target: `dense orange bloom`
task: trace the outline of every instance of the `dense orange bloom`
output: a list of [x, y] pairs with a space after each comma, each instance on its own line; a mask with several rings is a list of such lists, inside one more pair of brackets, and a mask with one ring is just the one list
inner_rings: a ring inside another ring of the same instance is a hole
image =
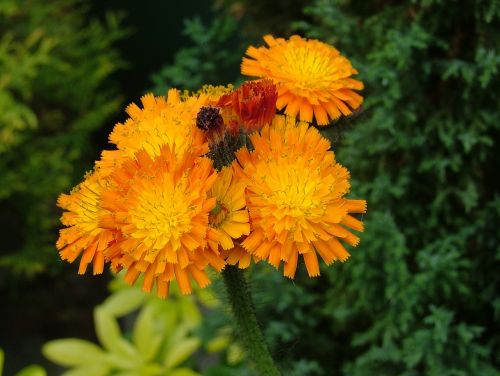
[[156, 157], [152, 158], [146, 151], [141, 150], [132, 158], [126, 161], [110, 176], [113, 188], [102, 192], [102, 207], [110, 213], [101, 217], [100, 223], [103, 227], [119, 232], [116, 242], [104, 253], [117, 269], [124, 268], [128, 269], [124, 279], [129, 283], [134, 283], [140, 274], [144, 273], [143, 289], [149, 292], [156, 283], [158, 296], [165, 297], [168, 293], [170, 282], [176, 279], [183, 294], [191, 292], [190, 278], [194, 279], [201, 287], [207, 286], [210, 282], [204, 268], [209, 264], [220, 271], [225, 264], [223, 259], [215, 253], [205, 249], [209, 213], [215, 207], [216, 199], [208, 197], [208, 192], [218, 177], [209, 159], [187, 152], [178, 157], [168, 146], [163, 146]]
[[248, 132], [252, 132], [271, 122], [275, 114], [276, 101], [278, 93], [274, 84], [269, 80], [261, 80], [255, 81], [245, 82], [241, 87], [229, 94], [222, 96], [217, 104], [222, 107], [231, 107], [234, 112], [240, 120], [241, 124]]
[[[92, 264], [94, 274], [102, 273], [106, 261], [114, 271], [125, 269], [125, 281], [132, 285], [143, 274], [142, 289], [149, 292], [155, 287], [160, 298], [168, 295], [171, 282], [176, 281], [183, 294], [191, 293], [193, 279], [201, 288], [210, 284], [206, 269], [212, 268], [219, 272], [228, 264], [246, 268], [252, 262], [264, 259], [277, 268], [284, 264], [284, 275], [293, 279], [301, 254], [310, 277], [319, 275], [318, 254], [327, 264], [350, 257], [344, 244], [356, 246], [360, 240], [350, 230], [363, 231], [363, 223], [354, 214], [366, 213], [366, 201], [345, 198], [350, 188], [348, 170], [337, 163], [328, 141], [308, 122], [323, 125], [360, 107], [363, 99], [357, 92], [364, 85], [351, 77], [358, 72], [335, 48], [319, 41], [293, 36], [287, 40], [266, 35], [264, 39], [268, 47], [249, 47], [242, 63], [242, 73], [260, 79], [246, 82], [235, 90], [230, 86], [206, 86], [194, 93], [172, 89], [164, 96], [144, 95], [139, 106], [131, 103], [126, 109], [128, 119], [116, 125], [108, 138], [117, 150], [104, 150], [92, 173], [68, 195], [61, 195], [57, 204], [65, 210], [60, 220], [67, 227], [62, 229], [57, 244], [62, 259], [72, 262], [80, 258], [80, 275]], [[285, 112], [288, 116], [276, 115], [276, 108]]]
[[276, 105], [278, 109], [286, 108], [285, 114], [295, 117], [299, 115], [302, 121], [312, 122], [313, 115], [318, 125], [327, 125], [331, 119], [336, 119], [342, 115], [350, 114], [361, 105], [363, 98], [353, 90], [363, 89], [363, 83], [350, 77], [356, 72], [349, 60], [340, 54], [334, 47], [317, 40], [305, 39], [295, 35], [288, 40], [267, 35], [263, 38], [269, 47], [249, 47], [246, 53], [248, 57], [244, 57], [241, 66], [242, 74], [257, 77], [271, 79], [278, 87], [278, 97]]
[[75, 188], [69, 195], [63, 193], [58, 199], [58, 205], [65, 210], [61, 218], [61, 222], [68, 227], [60, 230], [60, 235], [56, 245], [60, 252], [61, 259], [73, 262], [82, 254], [78, 274], [84, 274], [89, 263], [93, 263], [93, 274], [99, 274], [103, 272], [105, 260], [104, 251], [114, 239], [114, 231], [102, 228], [99, 224], [99, 218], [105, 211], [100, 207], [99, 203], [101, 192], [105, 187], [106, 183], [97, 171], [87, 176], [85, 180]]
[[299, 255], [303, 256], [309, 276], [316, 276], [320, 274], [317, 254], [319, 254], [327, 265], [336, 260], [345, 261], [349, 256], [341, 241], [356, 247], [360, 239], [345, 228], [363, 231], [363, 223], [350, 214], [366, 212], [366, 204], [365, 200], [352, 200], [344, 198], [349, 189], [349, 171], [336, 162], [328, 140], [322, 137], [317, 130], [304, 123], [296, 125], [293, 119], [277, 116], [272, 125], [264, 127], [260, 133], [254, 133], [250, 138], [255, 149], [251, 152], [244, 148], [237, 153], [237, 159], [242, 167], [238, 172], [247, 185], [247, 204], [252, 229], [250, 235], [241, 243], [247, 251], [277, 267], [284, 261], [284, 275], [293, 279], [295, 274]]

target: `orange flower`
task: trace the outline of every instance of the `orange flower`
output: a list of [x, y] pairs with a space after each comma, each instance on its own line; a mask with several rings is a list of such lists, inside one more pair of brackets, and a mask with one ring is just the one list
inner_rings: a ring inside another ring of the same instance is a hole
[[245, 268], [250, 265], [251, 255], [242, 248], [240, 244], [242, 237], [250, 233], [249, 215], [246, 208], [245, 193], [245, 185], [243, 180], [235, 178], [232, 165], [222, 169], [218, 176], [218, 178], [209, 194], [216, 199], [216, 206], [211, 212], [209, 218], [209, 229], [207, 233], [208, 245], [215, 252], [220, 252], [222, 257], [231, 265], [239, 264], [239, 268]]
[[223, 87], [206, 86], [196, 93], [191, 95], [187, 93], [182, 94], [176, 89], [170, 89], [166, 97], [147, 94], [141, 98], [142, 108], [133, 103], [128, 106], [126, 112], [131, 117], [123, 123], [117, 123], [109, 137], [110, 141], [117, 146], [118, 150], [106, 150], [102, 152], [101, 160], [96, 163], [97, 167], [102, 170], [102, 174], [108, 175], [128, 158], [132, 158], [138, 150], [143, 149], [151, 156], [157, 156], [162, 146], [167, 144], [178, 156], [187, 151], [200, 156], [206, 154], [208, 150], [207, 136], [201, 129], [196, 128], [196, 121], [197, 115], [201, 108], [215, 104], [221, 96], [229, 92], [233, 86]]
[[271, 79], [278, 87], [278, 98], [276, 104], [278, 109], [286, 108], [286, 114], [294, 117], [298, 115], [302, 121], [312, 122], [313, 115], [318, 125], [325, 125], [341, 116], [350, 114], [361, 105], [363, 98], [353, 90], [363, 90], [363, 83], [350, 77], [356, 72], [349, 60], [343, 56], [332, 46], [313, 39], [304, 39], [296, 35], [287, 40], [268, 35], [263, 38], [269, 47], [249, 47], [242, 62], [241, 71], [245, 75]]
[[133, 157], [138, 150], [144, 149], [152, 156], [158, 155], [163, 145], [175, 146], [175, 154], [181, 154], [188, 150], [202, 155], [209, 150], [203, 132], [196, 128], [195, 121], [198, 110], [209, 101], [205, 95], [188, 97], [182, 100], [179, 93], [176, 89], [170, 89], [167, 97], [156, 97], [151, 94], [147, 94], [141, 98], [143, 109], [133, 103], [128, 106], [126, 111], [130, 118], [123, 123], [116, 124], [109, 138], [126, 156]]
[[222, 107], [231, 107], [241, 122], [244, 127], [248, 132], [252, 132], [271, 122], [275, 114], [275, 110], [277, 97], [277, 93], [276, 86], [269, 80], [256, 81], [246, 82], [238, 89], [229, 94], [225, 95], [219, 100], [218, 105]]
[[143, 286], [144, 291], [151, 291], [153, 285], [157, 284], [157, 292], [160, 297], [167, 296], [171, 280], [177, 280], [182, 293], [186, 294], [191, 292], [190, 278], [194, 279], [201, 287], [207, 286], [210, 282], [204, 268], [209, 264], [220, 271], [225, 264], [223, 259], [213, 252], [205, 251], [209, 212], [215, 207], [216, 199], [208, 197], [208, 192], [214, 183], [217, 177], [210, 160], [187, 152], [178, 157], [168, 146], [164, 146], [157, 157], [153, 158], [144, 150], [139, 151], [134, 157], [126, 161], [110, 176], [113, 188], [102, 192], [102, 206], [110, 213], [101, 217], [101, 226], [119, 232], [116, 243], [105, 252], [106, 257], [111, 260], [117, 269], [124, 268], [128, 269], [124, 279], [132, 285], [142, 272], [145, 276]]
[[349, 190], [349, 171], [336, 162], [328, 140], [322, 137], [317, 130], [304, 123], [296, 125], [294, 119], [277, 116], [271, 126], [265, 126], [261, 131], [250, 136], [254, 149], [251, 153], [245, 147], [237, 153], [237, 159], [242, 167], [238, 172], [247, 185], [246, 196], [252, 231], [242, 244], [249, 253], [266, 260], [277, 268], [284, 261], [284, 275], [293, 279], [295, 274], [299, 255], [303, 256], [309, 276], [316, 276], [320, 274], [317, 254], [319, 254], [327, 265], [336, 260], [345, 261], [349, 256], [341, 241], [356, 247], [360, 239], [345, 228], [363, 231], [363, 223], [350, 214], [366, 212], [366, 204], [365, 200], [351, 200], [344, 197]]
[[93, 263], [93, 274], [102, 274], [105, 262], [104, 251], [114, 240], [115, 235], [113, 230], [105, 229], [99, 225], [99, 218], [105, 211], [99, 206], [100, 195], [106, 184], [100, 175], [99, 170], [86, 177], [84, 181], [75, 188], [69, 195], [63, 194], [58, 198], [58, 206], [66, 210], [61, 217], [61, 222], [68, 227], [60, 230], [60, 235], [56, 245], [60, 252], [61, 259], [71, 262], [75, 261], [82, 253], [78, 274], [84, 274], [89, 263]]

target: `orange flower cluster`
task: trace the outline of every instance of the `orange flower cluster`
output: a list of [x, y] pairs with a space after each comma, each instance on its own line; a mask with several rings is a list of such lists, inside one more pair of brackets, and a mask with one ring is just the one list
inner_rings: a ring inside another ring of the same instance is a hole
[[[348, 60], [332, 47], [318, 41], [292, 37], [289, 41], [266, 36], [269, 49], [250, 47], [242, 65], [242, 73], [258, 76], [259, 80], [245, 82], [240, 88], [207, 86], [192, 95], [172, 88], [165, 97], [148, 94], [141, 99], [142, 107], [132, 104], [127, 107], [128, 119], [116, 125], [109, 138], [117, 149], [104, 151], [94, 169], [71, 193], [59, 196], [58, 205], [65, 210], [61, 219], [64, 226], [56, 245], [62, 259], [72, 262], [80, 258], [79, 274], [83, 274], [91, 263], [94, 274], [102, 273], [107, 262], [115, 272], [125, 269], [125, 280], [132, 285], [142, 275], [142, 288], [149, 292], [155, 287], [160, 298], [168, 295], [171, 282], [176, 281], [182, 294], [191, 293], [193, 280], [202, 288], [210, 284], [208, 268], [219, 272], [228, 264], [246, 268], [253, 262], [264, 260], [278, 269], [282, 263], [284, 276], [294, 278], [301, 256], [311, 278], [320, 274], [318, 256], [328, 265], [337, 260], [344, 261], [350, 256], [343, 244], [356, 246], [360, 240], [350, 230], [363, 231], [363, 224], [355, 215], [366, 212], [366, 201], [344, 198], [350, 187], [348, 170], [337, 163], [330, 144], [309, 122], [324, 124], [342, 114], [346, 115], [361, 104], [362, 98], [352, 90], [362, 89], [362, 84], [349, 76], [355, 72]], [[288, 116], [277, 114], [276, 110], [284, 107]]]

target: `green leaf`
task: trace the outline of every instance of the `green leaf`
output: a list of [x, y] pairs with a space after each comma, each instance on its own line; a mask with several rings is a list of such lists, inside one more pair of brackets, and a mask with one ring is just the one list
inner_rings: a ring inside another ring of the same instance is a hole
[[120, 317], [125, 315], [131, 312], [140, 307], [146, 298], [146, 294], [138, 289], [132, 288], [128, 288], [119, 291], [113, 294], [103, 303], [103, 307], [112, 315], [116, 317]]
[[124, 356], [130, 360], [134, 359], [138, 356], [136, 349], [128, 342], [124, 339], [122, 337], [121, 331], [117, 321], [104, 307], [99, 306], [94, 309], [94, 316], [96, 333], [99, 340], [103, 347], [112, 352], [118, 355]]
[[31, 365], [29, 366], [24, 368], [19, 372], [15, 375], [18, 376], [47, 376], [46, 372], [44, 368], [38, 365]]
[[157, 364], [147, 364], [142, 366], [137, 369], [133, 370], [138, 374], [142, 376], [163, 376], [165, 375], [165, 371], [163, 367], [161, 365]]
[[200, 338], [189, 338], [174, 342], [167, 354], [164, 361], [164, 365], [170, 368], [176, 367], [187, 359], [198, 349], [201, 343]]
[[4, 353], [2, 349], [0, 347], [0, 376], [4, 375], [3, 374], [4, 358]]
[[193, 298], [191, 297], [184, 297], [179, 300], [180, 306], [181, 316], [184, 324], [192, 328], [196, 327], [200, 324], [202, 319], [201, 314]]
[[166, 374], [166, 376], [199, 376], [200, 374], [188, 368], [178, 368]]
[[149, 304], [142, 309], [135, 323], [133, 330], [133, 342], [145, 360], [151, 360], [156, 356], [164, 338], [164, 330], [159, 330], [158, 325], [158, 319], [155, 314], [155, 305]]
[[212, 339], [207, 343], [206, 348], [208, 352], [213, 353], [221, 351], [228, 347], [230, 343], [231, 339], [228, 335], [221, 335]]
[[110, 371], [111, 371], [111, 367], [106, 365], [95, 365], [91, 364], [86, 366], [75, 368], [72, 369], [63, 373], [62, 376], [104, 376], [109, 375]]
[[[141, 368], [137, 370], [135, 369], [131, 371], [120, 372], [118, 373], [114, 373], [113, 376], [139, 376], [137, 375], [144, 376], [154, 376], [152, 375], [164, 376], [166, 375], [163, 369], [161, 369], [161, 367], [159, 372], [152, 373], [148, 373], [148, 372], [147, 368]], [[151, 369], [148, 370], [151, 371]]]
[[100, 347], [90, 342], [75, 338], [54, 340], [47, 343], [42, 347], [42, 352], [46, 358], [57, 364], [65, 366], [75, 366], [88, 364], [90, 362], [94, 364], [105, 361], [105, 354]]
[[202, 305], [207, 307], [213, 309], [217, 308], [221, 306], [221, 302], [220, 300], [212, 289], [202, 288], [204, 289], [197, 289], [196, 291], [196, 295]]
[[245, 357], [245, 353], [243, 349], [238, 343], [233, 343], [235, 344], [230, 345], [227, 352], [227, 360], [228, 364], [233, 365], [240, 363]]

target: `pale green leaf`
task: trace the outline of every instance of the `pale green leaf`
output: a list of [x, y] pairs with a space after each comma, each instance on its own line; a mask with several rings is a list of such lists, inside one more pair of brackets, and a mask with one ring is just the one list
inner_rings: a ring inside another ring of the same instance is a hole
[[212, 289], [206, 288], [202, 288], [204, 289], [199, 289], [196, 291], [196, 295], [201, 303], [208, 308], [214, 309], [220, 306], [221, 305], [221, 301], [220, 300]]
[[122, 338], [121, 330], [115, 318], [102, 306], [99, 306], [94, 309], [94, 316], [96, 333], [99, 340], [103, 347], [116, 354], [131, 359], [135, 358], [138, 355], [136, 350], [129, 342]]
[[188, 338], [173, 343], [173, 346], [171, 346], [170, 350], [166, 355], [164, 363], [168, 368], [172, 368], [178, 366], [191, 356], [199, 347], [201, 343], [200, 338]]
[[140, 307], [146, 298], [146, 295], [141, 291], [137, 289], [133, 288], [127, 288], [112, 294], [103, 304], [103, 307], [112, 315], [116, 317], [120, 317], [125, 315], [131, 312]]
[[245, 357], [245, 353], [243, 349], [238, 343], [234, 343], [228, 347], [227, 354], [227, 360], [228, 364], [233, 365], [240, 363]]
[[225, 335], [221, 335], [212, 339], [207, 343], [206, 348], [208, 352], [213, 353], [221, 351], [228, 347], [230, 343], [231, 338], [229, 336]]
[[145, 360], [152, 360], [157, 354], [163, 340], [164, 331], [159, 330], [163, 328], [157, 328], [160, 321], [155, 314], [155, 307], [151, 304], [147, 304], [141, 311], [135, 323], [133, 330], [133, 337], [132, 335], [133, 342]]
[[63, 373], [62, 376], [105, 376], [109, 375], [112, 370], [110, 366], [104, 365], [94, 365], [90, 365], [74, 368], [70, 370]]
[[4, 375], [3, 374], [4, 358], [4, 353], [2, 349], [0, 347], [0, 376]]
[[165, 375], [165, 371], [163, 367], [161, 365], [157, 364], [147, 364], [133, 370], [139, 375], [144, 376], [163, 376]]
[[105, 354], [100, 347], [90, 342], [75, 338], [69, 338], [65, 339], [60, 339], [47, 342], [42, 348], [42, 352], [44, 356], [53, 362], [65, 366], [71, 366], [84, 365], [90, 362], [94, 363], [104, 362], [105, 358]]
[[18, 376], [47, 376], [46, 372], [43, 367], [42, 367], [38, 365], [31, 365], [29, 366], [24, 368], [19, 372], [15, 375]]
[[179, 300], [180, 306], [181, 315], [183, 322], [191, 328], [197, 327], [201, 323], [202, 317], [198, 307], [197, 306], [194, 299], [191, 297], [184, 297]]

